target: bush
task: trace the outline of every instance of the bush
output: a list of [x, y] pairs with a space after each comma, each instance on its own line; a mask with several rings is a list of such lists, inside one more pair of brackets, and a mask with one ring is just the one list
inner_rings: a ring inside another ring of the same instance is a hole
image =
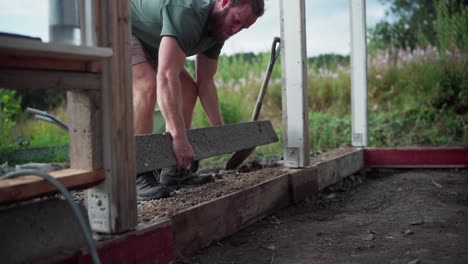
[[10, 129], [14, 127], [16, 123], [15, 119], [18, 115], [20, 113], [20, 109], [21, 99], [16, 97], [16, 91], [4, 89], [0, 89], [0, 129], [1, 127], [0, 136], [0, 141], [4, 143], [10, 141]]

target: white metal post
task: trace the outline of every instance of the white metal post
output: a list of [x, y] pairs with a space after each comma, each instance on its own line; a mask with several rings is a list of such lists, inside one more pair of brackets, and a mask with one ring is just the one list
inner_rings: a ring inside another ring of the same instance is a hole
[[49, 0], [49, 42], [72, 45], [79, 45], [79, 40], [76, 34], [78, 30], [79, 26], [76, 2], [73, 0]]
[[367, 55], [366, 32], [365, 0], [350, 0], [351, 36], [351, 67], [352, 111], [352, 145], [356, 147], [364, 147], [368, 145], [368, 114], [367, 110], [368, 106], [367, 93]]
[[80, 27], [81, 45], [86, 46], [96, 46], [95, 18], [94, 13], [94, 0], [78, 0], [78, 10]]
[[282, 79], [283, 111], [284, 166], [293, 168], [306, 167], [310, 163], [309, 152], [308, 94], [307, 81], [306, 31], [305, 22], [305, 0], [280, 0], [281, 20], [281, 44]]

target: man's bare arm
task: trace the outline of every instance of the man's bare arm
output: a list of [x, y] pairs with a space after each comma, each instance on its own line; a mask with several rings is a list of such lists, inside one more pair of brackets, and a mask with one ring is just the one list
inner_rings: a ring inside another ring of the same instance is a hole
[[168, 36], [164, 36], [161, 40], [158, 57], [158, 69], [156, 78], [157, 82], [157, 100], [162, 113], [166, 121], [167, 131], [170, 132], [173, 138], [173, 147], [177, 162], [179, 167], [186, 167], [193, 159], [193, 150], [187, 139], [182, 111], [180, 74], [183, 69], [186, 57], [184, 53], [178, 44], [175, 38]]
[[218, 96], [214, 80], [214, 76], [217, 70], [217, 60], [211, 59], [203, 54], [199, 54], [196, 59], [197, 77], [197, 84], [199, 97], [202, 105], [212, 126], [219, 126], [224, 124], [220, 109]]

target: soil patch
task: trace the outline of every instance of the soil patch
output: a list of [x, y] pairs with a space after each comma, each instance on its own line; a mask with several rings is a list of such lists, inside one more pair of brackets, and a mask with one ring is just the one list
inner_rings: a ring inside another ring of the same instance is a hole
[[[203, 174], [208, 174], [215, 178], [215, 182], [196, 187], [182, 188], [171, 193], [171, 197], [163, 199], [150, 201], [138, 201], [138, 215], [139, 223], [150, 223], [156, 221], [162, 217], [171, 216], [183, 210], [196, 205], [213, 200], [222, 196], [230, 194], [253, 186], [283, 174], [287, 173], [287, 170], [280, 166], [281, 162], [266, 165], [252, 161], [245, 165], [234, 171], [225, 171], [218, 168], [213, 168], [210, 170], [199, 170]], [[345, 147], [325, 152], [317, 153], [311, 156], [311, 164], [313, 165], [354, 151], [355, 149], [351, 147]]]
[[177, 263], [216, 263], [220, 264], [227, 263], [364, 263], [468, 263], [468, 170], [445, 169], [433, 170], [371, 170], [362, 184], [356, 184], [343, 192], [342, 183], [327, 189], [296, 205], [288, 207], [197, 253], [191, 257], [179, 257]]
[[212, 174], [216, 179], [215, 181], [201, 186], [188, 188], [182, 188], [171, 193], [171, 197], [159, 200], [145, 201], [138, 202], [138, 210], [139, 222], [151, 222], [156, 220], [161, 217], [167, 216], [171, 216], [180, 211], [199, 204], [210, 201], [225, 195], [248, 188], [252, 186], [285, 173], [283, 169], [279, 167], [273, 167], [244, 173], [236, 172], [218, 172]]

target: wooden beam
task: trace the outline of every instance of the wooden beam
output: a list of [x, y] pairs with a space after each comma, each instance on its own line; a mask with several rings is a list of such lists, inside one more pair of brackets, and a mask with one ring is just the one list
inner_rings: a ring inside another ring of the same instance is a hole
[[[56, 188], [47, 181], [37, 176], [24, 176], [16, 178], [3, 180], [0, 181], [0, 203], [5, 203], [16, 202], [57, 192]], [[50, 172], [49, 174], [57, 179], [69, 189], [77, 189], [92, 186], [104, 180], [105, 174], [102, 169], [92, 170], [84, 170], [69, 169], [65, 170]]]
[[[135, 230], [119, 235], [115, 235], [106, 239], [105, 241], [97, 242], [98, 253], [102, 263], [116, 263], [135, 264], [146, 263], [169, 264], [174, 263], [173, 238], [173, 228], [170, 219], [162, 219], [158, 222], [150, 225], [141, 225]], [[67, 252], [65, 256], [63, 254], [57, 254], [48, 259], [47, 263], [79, 264], [86, 263], [93, 263], [88, 251], [78, 249], [74, 252]]]
[[96, 90], [100, 89], [101, 83], [101, 75], [96, 73], [71, 72], [63, 71], [34, 70], [14, 69], [10, 69], [0, 68], [0, 86], [4, 88], [15, 89], [46, 89], [69, 90]]
[[[258, 121], [227, 125], [223, 126], [188, 130], [187, 134], [193, 148], [196, 160], [233, 152], [271, 143], [278, 141], [278, 137], [272, 126], [270, 121]], [[163, 133], [159, 134], [154, 134], [135, 136], [136, 144], [136, 161], [137, 173], [139, 173], [177, 165], [172, 148], [172, 139], [169, 133]]]
[[5, 53], [0, 49], [0, 68], [8, 68], [31, 69], [56, 70], [64, 71], [85, 72], [101, 72], [101, 61], [82, 60], [76, 59], [52, 58], [45, 56], [40, 56], [40, 55], [32, 57], [24, 54], [13, 54]]
[[103, 167], [102, 139], [103, 135], [102, 122], [102, 114], [101, 97], [100, 92], [93, 91], [83, 92], [69, 91], [67, 94], [67, 109], [69, 120], [69, 126], [70, 148], [69, 152], [71, 168], [80, 169], [93, 169]]
[[365, 163], [366, 167], [375, 168], [444, 168], [457, 167], [464, 168], [468, 167], [468, 147], [415, 147], [411, 148], [365, 148]]
[[67, 45], [52, 43], [45, 43], [34, 39], [9, 36], [0, 36], [0, 49], [1, 53], [14, 54], [31, 57], [37, 56], [49, 58], [74, 59], [82, 61], [98, 60], [111, 57], [113, 53], [111, 48], [103, 47], [91, 47], [83, 46]]
[[[105, 183], [87, 191], [88, 203], [88, 212], [92, 230], [107, 233], [120, 233], [134, 228], [137, 224], [136, 182], [133, 119], [133, 110], [131, 72], [130, 39], [131, 32], [130, 25], [130, 2], [126, 0], [115, 1], [100, 1], [101, 6], [97, 10], [101, 10], [100, 33], [101, 45], [112, 48], [113, 56], [104, 63], [102, 68], [103, 84], [101, 97], [103, 134], [101, 143], [103, 154], [103, 166], [107, 174]], [[95, 205], [97, 201], [101, 201], [100, 206]]]
[[314, 193], [319, 191], [318, 176], [318, 171], [316, 166], [312, 166], [314, 167], [310, 167], [298, 170], [289, 170], [289, 178], [291, 194], [291, 199], [293, 203], [297, 203], [312, 195]]
[[207, 246], [214, 241], [219, 240], [234, 233], [243, 228], [261, 219], [276, 210], [285, 207], [290, 203], [288, 177], [286, 174], [257, 185], [253, 186], [246, 190], [239, 191], [234, 193], [204, 204], [190, 208], [171, 217], [174, 231], [174, 248], [175, 252], [185, 255]]
[[358, 172], [364, 168], [364, 151], [361, 149], [357, 149], [350, 153], [345, 154], [339, 157], [317, 164], [318, 176], [318, 186], [320, 190], [340, 181], [344, 178], [348, 176]]

